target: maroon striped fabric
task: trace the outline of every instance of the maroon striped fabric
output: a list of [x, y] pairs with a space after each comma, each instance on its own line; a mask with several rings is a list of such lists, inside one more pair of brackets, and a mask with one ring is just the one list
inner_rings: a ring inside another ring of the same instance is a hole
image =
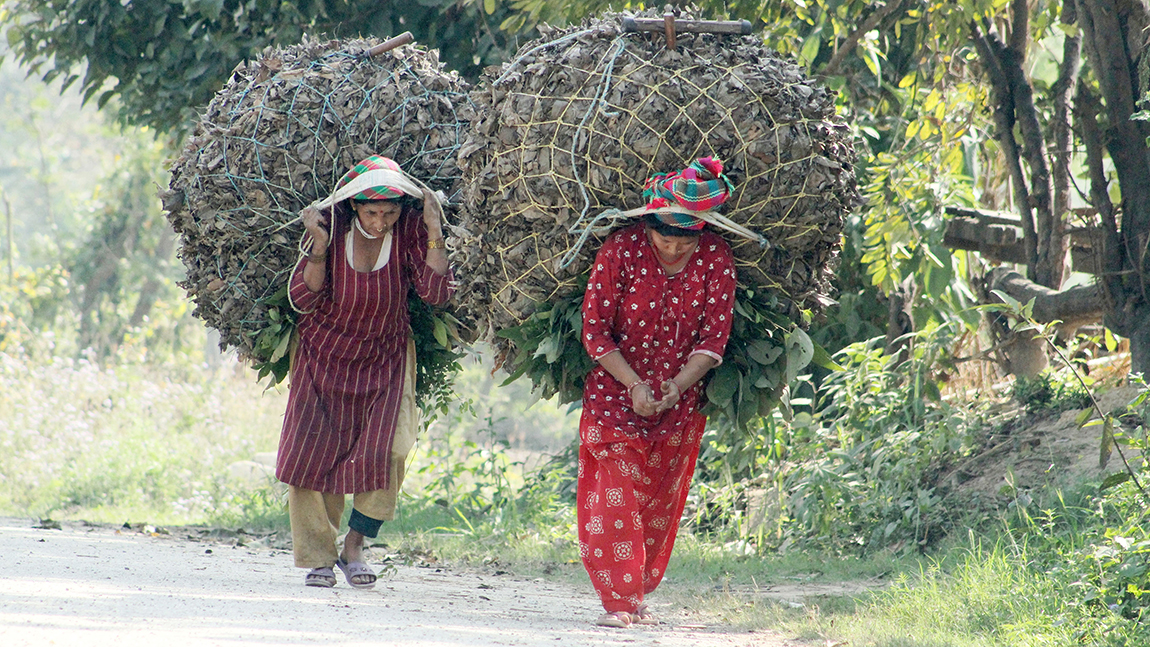
[[357, 272], [347, 263], [345, 238], [350, 220], [336, 216], [327, 258], [328, 279], [322, 292], [312, 294], [303, 281], [304, 258], [292, 274], [290, 289], [293, 302], [300, 311], [298, 345], [276, 467], [277, 478], [291, 485], [327, 493], [358, 493], [389, 487], [391, 453], [403, 387], [407, 345], [411, 330], [406, 295], [413, 282], [420, 297], [432, 304], [444, 303], [451, 295], [451, 273], [441, 277], [426, 265], [427, 232], [419, 212], [407, 209], [395, 226], [390, 260], [384, 267], [372, 272]]

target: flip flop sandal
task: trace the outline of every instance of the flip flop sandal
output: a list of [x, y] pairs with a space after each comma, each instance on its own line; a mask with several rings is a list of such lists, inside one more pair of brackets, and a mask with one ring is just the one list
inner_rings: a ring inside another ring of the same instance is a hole
[[[374, 587], [377, 579], [376, 575], [368, 565], [361, 561], [348, 562], [338, 559], [336, 564], [344, 574], [349, 585], [354, 588], [359, 589], [370, 589]], [[370, 580], [366, 582], [357, 582], [354, 578], [368, 576]]]
[[596, 620], [596, 625], [605, 627], [624, 628], [631, 626], [632, 622], [631, 615], [625, 612], [616, 612], [612, 613], [605, 613]]
[[305, 585], [313, 587], [330, 588], [334, 587], [337, 581], [332, 567], [322, 567], [313, 569], [305, 575]]
[[651, 612], [646, 604], [642, 604], [637, 610], [635, 614], [631, 614], [633, 624], [642, 625], [658, 625], [660, 623]]

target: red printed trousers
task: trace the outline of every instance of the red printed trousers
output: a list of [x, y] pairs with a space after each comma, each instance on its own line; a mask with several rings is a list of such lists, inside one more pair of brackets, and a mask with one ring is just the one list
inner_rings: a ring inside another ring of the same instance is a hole
[[655, 442], [639, 438], [602, 443], [604, 429], [586, 415], [581, 421], [581, 441], [578, 466], [577, 509], [579, 547], [582, 560], [606, 612], [635, 612], [648, 594], [654, 591], [663, 578], [671, 553], [693, 474], [705, 425], [705, 417], [697, 414], [694, 424]]

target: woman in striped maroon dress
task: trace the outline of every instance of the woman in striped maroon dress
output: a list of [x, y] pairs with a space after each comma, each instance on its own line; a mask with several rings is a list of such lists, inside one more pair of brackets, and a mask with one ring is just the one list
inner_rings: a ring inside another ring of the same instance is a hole
[[[309, 586], [332, 587], [336, 582], [333, 567], [338, 566], [354, 588], [371, 588], [377, 577], [361, 556], [365, 537], [375, 537], [383, 521], [393, 519], [397, 494], [404, 477], [404, 461], [415, 440], [417, 417], [414, 395], [415, 359], [406, 297], [412, 285], [421, 298], [434, 305], [446, 302], [452, 291], [438, 201], [430, 191], [413, 183], [390, 158], [372, 157], [360, 162], [341, 179], [334, 195], [300, 213], [306, 232], [303, 248], [307, 250], [290, 277], [289, 297], [298, 313], [298, 343], [293, 357], [290, 394], [278, 452], [276, 476], [288, 485], [295, 566], [309, 569], [304, 581]], [[336, 543], [347, 493], [354, 495], [348, 531], [340, 552]]]

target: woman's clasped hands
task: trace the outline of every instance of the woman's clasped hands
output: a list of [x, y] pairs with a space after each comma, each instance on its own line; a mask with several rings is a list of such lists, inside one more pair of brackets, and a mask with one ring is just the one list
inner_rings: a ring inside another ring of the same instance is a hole
[[681, 396], [681, 389], [673, 379], [667, 379], [659, 386], [663, 396], [657, 400], [655, 398], [656, 394], [653, 388], [645, 382], [639, 382], [633, 385], [630, 390], [633, 410], [641, 416], [648, 417], [658, 415], [671, 408], [677, 403]]

